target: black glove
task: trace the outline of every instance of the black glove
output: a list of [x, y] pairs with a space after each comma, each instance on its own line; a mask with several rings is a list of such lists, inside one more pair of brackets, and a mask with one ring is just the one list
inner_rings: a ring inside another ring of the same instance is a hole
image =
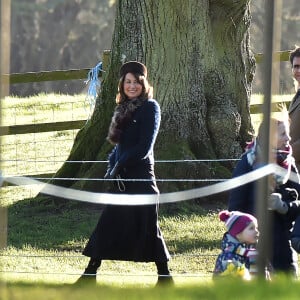
[[285, 188], [285, 189], [288, 193], [288, 194], [292, 199], [293, 200], [298, 200], [298, 193], [296, 189], [292, 188]]

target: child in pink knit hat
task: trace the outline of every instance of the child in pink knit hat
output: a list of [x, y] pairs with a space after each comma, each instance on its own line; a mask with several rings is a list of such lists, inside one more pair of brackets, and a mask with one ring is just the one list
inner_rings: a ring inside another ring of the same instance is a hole
[[221, 245], [222, 252], [219, 255], [216, 261], [214, 272], [214, 277], [217, 275], [228, 275], [239, 276], [247, 280], [251, 279], [251, 275], [256, 273], [255, 263], [257, 255], [257, 251], [255, 247], [258, 240], [259, 233], [258, 229], [257, 220], [254, 216], [237, 211], [230, 211], [224, 210], [219, 213], [220, 220], [224, 222], [227, 229], [223, 237]]

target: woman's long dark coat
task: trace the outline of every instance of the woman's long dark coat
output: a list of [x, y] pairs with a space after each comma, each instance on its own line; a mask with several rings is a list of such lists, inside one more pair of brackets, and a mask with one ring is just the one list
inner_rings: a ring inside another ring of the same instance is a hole
[[[129, 206], [123, 205], [108, 205], [104, 210], [93, 233], [90, 238], [83, 252], [84, 255], [98, 259], [121, 260], [144, 262], [154, 261], [159, 262], [167, 261], [170, 257], [167, 249], [158, 224], [158, 205], [149, 205]], [[118, 162], [121, 167], [119, 173], [122, 178], [127, 179], [149, 179], [149, 181], [123, 181], [125, 188], [124, 194], [158, 194], [159, 192], [155, 182], [153, 149], [160, 123], [160, 109], [158, 104], [154, 99], [149, 99], [136, 109], [129, 124], [123, 130], [120, 141], [114, 148], [109, 157], [109, 167], [113, 167]]]

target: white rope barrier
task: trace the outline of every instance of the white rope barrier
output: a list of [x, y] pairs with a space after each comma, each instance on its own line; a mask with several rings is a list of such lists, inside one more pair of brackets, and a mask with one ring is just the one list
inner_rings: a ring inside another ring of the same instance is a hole
[[[53, 275], [74, 276], [81, 276], [83, 272], [79, 273], [75, 273], [77, 272], [72, 273], [64, 272], [42, 272], [22, 271], [1, 271], [0, 269], [0, 273], [15, 274], [22, 274], [43, 275]], [[97, 275], [102, 277], [105, 276], [112, 277], [110, 276], [117, 277], [154, 277], [158, 277], [152, 273], [147, 274], [135, 273], [112, 273], [98, 272]], [[197, 273], [173, 273], [172, 271], [172, 276], [173, 278], [178, 277], [210, 277], [213, 276], [209, 274]], [[84, 274], [87, 276], [94, 276], [94, 274]], [[162, 276], [170, 276], [168, 275], [159, 275]]]
[[[156, 160], [155, 163], [182, 163], [193, 162], [191, 163], [197, 162], [195, 163], [202, 162], [221, 162], [234, 161], [238, 161], [241, 159], [230, 158], [228, 159], [194, 159], [174, 160]], [[108, 163], [108, 161], [106, 160], [75, 160], [77, 161], [71, 160], [55, 160], [55, 163]], [[8, 162], [19, 162], [38, 163], [49, 163], [49, 160], [43, 160], [31, 159], [27, 160], [15, 159], [10, 159], [5, 160], [0, 160], [1, 163]]]
[[[265, 176], [276, 173], [278, 175], [284, 176], [287, 171], [275, 164], [269, 164], [265, 166], [248, 173], [241, 176], [226, 180], [226, 181], [203, 187], [183, 191], [167, 193], [163, 193], [159, 195], [131, 194], [122, 194], [98, 193], [83, 191], [59, 186], [42, 182], [32, 178], [19, 176], [11, 177], [4, 177], [0, 180], [16, 185], [33, 185], [42, 184], [41, 193], [49, 195], [72, 200], [98, 204], [125, 205], [147, 205], [161, 203], [171, 203], [189, 200], [203, 197], [223, 192], [235, 188], [239, 186], [259, 179]], [[296, 181], [296, 174], [292, 174], [290, 179]]]
[[[60, 177], [59, 178], [53, 177], [34, 177], [35, 180], [51, 180], [49, 179], [56, 181], [110, 181], [115, 182], [119, 180], [119, 179], [111, 179], [97, 178], [93, 178], [67, 177], [68, 178]], [[188, 179], [182, 178], [174, 179], [170, 178], [162, 179], [156, 178], [155, 181], [158, 182], [218, 182], [223, 181], [228, 179]], [[124, 182], [134, 182], [132, 181], [139, 182], [148, 182], [153, 180], [151, 179], [121, 179]], [[26, 176], [26, 178], [31, 178], [28, 176]]]
[[[57, 258], [61, 258], [66, 259], [71, 258], [82, 259], [86, 259], [86, 257], [81, 254], [82, 255], [34, 255], [10, 254], [0, 254], [0, 257], [7, 257], [26, 258], [30, 259], [35, 258], [52, 258], [50, 259]], [[206, 254], [196, 253], [194, 254], [171, 254], [169, 255], [173, 258], [180, 257], [214, 257], [218, 255], [219, 254]]]
[[[0, 257], [13, 257], [17, 259], [19, 258], [37, 259], [79, 259], [83, 260], [87, 258], [81, 254], [80, 256], [74, 255], [16, 255], [0, 254]], [[53, 275], [74, 276], [78, 276], [82, 275], [82, 272], [78, 273], [74, 272], [75, 273], [59, 272], [51, 272], [29, 271], [7, 270], [1, 269], [0, 273], [7, 274], [23, 274], [46, 275]], [[206, 259], [209, 257], [213, 258], [218, 256], [218, 253], [214, 254], [203, 254], [200, 253], [196, 254], [172, 254], [171, 256], [173, 259], [183, 257], [200, 257], [200, 259]], [[149, 276], [153, 277], [153, 276], [157, 277], [153, 273], [149, 274], [141, 274], [129, 273], [131, 274], [125, 273], [124, 274], [118, 273], [112, 273], [98, 272], [97, 276], [98, 275], [103, 276], [113, 276], [117, 274], [118, 276], [127, 277], [140, 276], [145, 277]], [[211, 277], [211, 274], [186, 273], [182, 274], [180, 273], [176, 273], [172, 272], [172, 277]]]

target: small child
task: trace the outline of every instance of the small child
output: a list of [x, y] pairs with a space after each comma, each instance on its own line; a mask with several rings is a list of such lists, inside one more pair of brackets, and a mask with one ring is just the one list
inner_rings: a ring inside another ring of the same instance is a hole
[[255, 247], [258, 241], [259, 234], [257, 220], [254, 216], [237, 211], [230, 211], [224, 210], [219, 213], [219, 219], [224, 222], [227, 229], [223, 237], [221, 245], [222, 252], [218, 257], [216, 261], [213, 277], [220, 275], [231, 275], [241, 277], [247, 280], [251, 279], [251, 276], [257, 272], [255, 264], [257, 256], [257, 251]]

